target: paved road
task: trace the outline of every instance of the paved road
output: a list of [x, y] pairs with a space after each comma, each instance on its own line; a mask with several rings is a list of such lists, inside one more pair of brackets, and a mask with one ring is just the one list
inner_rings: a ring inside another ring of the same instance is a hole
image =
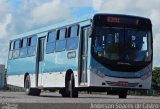
[[89, 94], [79, 94], [79, 98], [62, 98], [60, 94], [56, 93], [41, 93], [41, 95], [39, 96], [28, 96], [23, 93], [25, 92], [0, 92], [0, 103], [4, 102], [17, 103], [160, 103], [160, 95], [159, 97], [145, 96], [128, 96], [127, 99], [119, 99], [118, 96], [109, 95], [105, 95]]

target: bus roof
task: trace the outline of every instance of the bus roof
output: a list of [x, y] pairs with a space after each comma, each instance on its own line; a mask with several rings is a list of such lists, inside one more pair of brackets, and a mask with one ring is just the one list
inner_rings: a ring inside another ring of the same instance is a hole
[[94, 14], [89, 14], [91, 15], [88, 15], [81, 17], [68, 20], [64, 21], [60, 23], [55, 24], [48, 26], [37, 29], [27, 32], [17, 35], [15, 35], [10, 39], [13, 40], [20, 38], [34, 35], [40, 33], [52, 30], [58, 28], [65, 27], [63, 26], [71, 25], [76, 23], [85, 21], [89, 20], [93, 18]]
[[94, 16], [99, 15], [115, 15], [127, 17], [133, 17], [140, 18], [145, 20], [149, 20], [148, 18], [137, 16], [130, 15], [120, 14], [103, 13], [91, 13], [93, 14], [89, 14], [81, 17], [68, 20], [64, 21], [60, 23], [54, 24], [49, 26], [43, 27], [39, 29], [37, 29], [27, 32], [17, 35], [14, 35], [11, 39], [11, 40], [15, 40], [16, 39], [25, 37], [34, 35], [40, 33], [49, 31], [54, 29], [63, 27], [69, 25], [70, 25], [81, 22], [93, 19]]

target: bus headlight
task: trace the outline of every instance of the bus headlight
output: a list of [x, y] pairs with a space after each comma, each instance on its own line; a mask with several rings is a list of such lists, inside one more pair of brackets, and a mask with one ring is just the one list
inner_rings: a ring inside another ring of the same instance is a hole
[[91, 68], [91, 72], [96, 74], [97, 75], [102, 78], [105, 77], [105, 74], [104, 74], [96, 68]]
[[143, 80], [147, 79], [150, 75], [151, 77], [152, 72], [151, 74], [151, 71], [147, 71], [141, 78]]

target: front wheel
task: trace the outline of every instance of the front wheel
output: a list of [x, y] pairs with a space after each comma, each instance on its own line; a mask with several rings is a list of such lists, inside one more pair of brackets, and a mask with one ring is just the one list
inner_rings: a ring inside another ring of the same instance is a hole
[[76, 98], [78, 97], [78, 92], [76, 88], [75, 89], [74, 75], [72, 74], [70, 74], [70, 76], [66, 78], [66, 84], [65, 89], [63, 89], [61, 93], [63, 97], [67, 97]]
[[41, 90], [36, 88], [31, 88], [31, 84], [30, 77], [28, 74], [25, 79], [25, 85], [24, 86], [26, 95], [30, 95], [39, 96], [41, 92]]

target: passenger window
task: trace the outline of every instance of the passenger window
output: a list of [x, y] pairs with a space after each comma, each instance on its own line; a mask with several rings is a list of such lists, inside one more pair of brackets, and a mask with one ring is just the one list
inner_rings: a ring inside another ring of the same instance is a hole
[[29, 39], [29, 46], [35, 46], [37, 43], [37, 37], [35, 36], [31, 37]]
[[66, 40], [58, 40], [56, 43], [56, 51], [61, 52], [59, 51], [64, 51], [66, 46]]
[[66, 42], [65, 38], [66, 36], [67, 30], [65, 27], [64, 29], [60, 29], [58, 32], [58, 37], [56, 43], [56, 50], [57, 52], [64, 51], [66, 47]]
[[46, 46], [46, 53], [53, 53], [55, 49], [55, 42], [53, 43], [48, 43]]
[[27, 38], [25, 38], [23, 39], [22, 40], [21, 44], [20, 57], [24, 57], [27, 56]]
[[67, 50], [70, 50], [77, 49], [78, 45], [78, 39], [80, 38], [77, 37], [73, 37], [75, 38], [71, 38], [67, 39]]
[[50, 42], [54, 42], [56, 39], [56, 31], [51, 31], [53, 32], [49, 32], [48, 37], [48, 42], [47, 40], [48, 44]]
[[66, 32], [66, 28], [62, 29], [60, 29], [59, 32], [58, 40], [62, 40], [65, 39], [67, 31]]
[[8, 58], [11, 59], [12, 59], [13, 49], [14, 45], [14, 41], [11, 41], [10, 44], [9, 53]]
[[53, 53], [55, 49], [55, 45], [56, 37], [56, 31], [51, 31], [53, 32], [49, 32], [48, 37], [46, 48], [46, 53]]
[[69, 29], [69, 38], [67, 40], [67, 50], [72, 50], [77, 48], [78, 46], [78, 44], [79, 38], [77, 37], [79, 33], [79, 26], [77, 25], [73, 25], [75, 26], [71, 26]]
[[14, 48], [12, 56], [13, 54], [13, 58], [18, 58], [19, 56], [20, 48], [19, 50], [20, 46], [20, 40], [16, 40], [14, 43]]
[[28, 47], [29, 45], [28, 50], [28, 56], [34, 56], [36, 51], [37, 37], [35, 36], [33, 36], [29, 38], [29, 42]]
[[26, 48], [27, 46], [27, 38], [23, 38], [25, 39], [22, 39], [22, 44], [21, 48]]
[[69, 28], [70, 30], [69, 29], [70, 33], [69, 37], [77, 37], [79, 32], [79, 26], [77, 25], [75, 25]]
[[16, 40], [14, 44], [14, 49], [19, 49], [20, 47], [20, 40]]

